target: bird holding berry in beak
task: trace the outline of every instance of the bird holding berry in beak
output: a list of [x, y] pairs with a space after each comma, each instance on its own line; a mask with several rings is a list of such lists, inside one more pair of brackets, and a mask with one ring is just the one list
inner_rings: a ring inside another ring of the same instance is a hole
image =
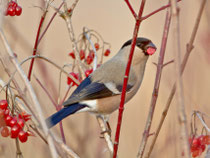
[[[59, 111], [49, 117], [46, 121], [49, 128], [53, 127], [55, 125], [68, 116], [75, 113], [84, 112], [88, 112], [100, 115], [106, 116], [118, 109], [120, 102], [123, 84], [125, 71], [130, 52], [132, 40], [127, 40], [129, 41], [125, 42], [117, 54], [112, 58], [103, 64], [99, 67], [85, 79], [81, 83], [72, 94], [63, 104], [64, 107]], [[150, 55], [154, 54], [156, 50], [156, 46], [155, 46], [150, 39], [138, 37], [136, 41], [134, 53], [130, 71], [129, 78], [126, 90], [126, 95], [125, 102], [128, 102], [137, 92], [142, 82], [147, 61]]]

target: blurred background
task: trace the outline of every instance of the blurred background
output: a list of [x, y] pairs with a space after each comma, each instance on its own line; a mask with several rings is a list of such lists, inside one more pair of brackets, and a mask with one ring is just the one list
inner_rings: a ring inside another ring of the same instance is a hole
[[[140, 144], [147, 117], [153, 89], [156, 70], [156, 66], [152, 63], [157, 63], [159, 54], [165, 18], [166, 9], [152, 16], [141, 24], [138, 36], [150, 38], [158, 48], [156, 53], [148, 60], [144, 79], [141, 88], [134, 98], [125, 106], [118, 154], [119, 158], [127, 158], [136, 157]], [[95, 30], [102, 36], [105, 41], [111, 43], [111, 54], [106, 60], [114, 56], [121, 47], [123, 43], [132, 37], [135, 21], [127, 6], [123, 0], [92, 0], [84, 1], [80, 0], [73, 13], [72, 20], [75, 36], [78, 37], [82, 32], [83, 27]], [[190, 58], [183, 76], [184, 90], [184, 96], [188, 126], [188, 130], [190, 135], [190, 126], [191, 116], [194, 110], [202, 111], [209, 116], [210, 112], [210, 75], [209, 71], [210, 65], [210, 53], [209, 49], [210, 37], [210, 3], [208, 0], [204, 11]], [[5, 16], [3, 26], [5, 33], [10, 45], [20, 61], [32, 55], [37, 30], [42, 13], [41, 7], [44, 5], [42, 0], [37, 1], [29, 0], [26, 1], [18, 0], [18, 3], [23, 9], [22, 15], [18, 17]], [[106, 158], [110, 156], [104, 139], [100, 139], [100, 130], [95, 116], [85, 113], [80, 113], [67, 118], [63, 122], [67, 145], [71, 148], [82, 158]], [[39, 46], [38, 53], [50, 59], [62, 67], [65, 64], [74, 62], [67, 54], [72, 51], [72, 47], [65, 21], [61, 17], [57, 15]], [[156, 158], [175, 158], [180, 157], [182, 150], [181, 150], [177, 107], [176, 100], [173, 100], [172, 104], [159, 136], [151, 157]], [[196, 0], [179, 2], [180, 12], [181, 52], [183, 56], [186, 49], [186, 45], [189, 41], [201, 1]], [[36, 60], [33, 70], [33, 74], [40, 80], [55, 100], [58, 99], [59, 70], [45, 61]], [[170, 64], [164, 68], [161, 81], [159, 94], [151, 131], [154, 132], [160, 119], [163, 110], [176, 77], [174, 75], [174, 64]], [[30, 137], [28, 141], [20, 146], [23, 153], [24, 157], [41, 158], [50, 157], [49, 149], [45, 143], [38, 137]], [[55, 112], [55, 108], [43, 90], [32, 75], [32, 84], [45, 113], [45, 118]], [[16, 153], [15, 141], [8, 138], [2, 138], [0, 135], [0, 158], [10, 158], [15, 157]], [[174, 49], [173, 31], [171, 26], [166, 51], [165, 62], [169, 61], [174, 59], [173, 49]], [[168, 1], [160, 1], [148, 0], [145, 5], [144, 16], [149, 13], [168, 3]], [[118, 110], [111, 115], [110, 120], [112, 131], [112, 138], [114, 139], [117, 122]], [[7, 83], [8, 77], [1, 64], [0, 69], [0, 78]], [[67, 87], [65, 74], [63, 75], [61, 97], [65, 94]], [[44, 28], [54, 12], [54, 8], [50, 8], [45, 21]], [[131, 0], [131, 3], [137, 13], [141, 1], [137, 1]], [[52, 131], [60, 138], [59, 127], [55, 126]], [[24, 70], [27, 74], [29, 67], [29, 61], [22, 66]], [[201, 132], [202, 126], [198, 119], [197, 123], [198, 133]], [[51, 4], [57, 8], [61, 2], [57, 0]], [[210, 119], [206, 116], [206, 122], [210, 127]], [[68, 0], [68, 4], [70, 7], [73, 1]], [[0, 94], [1, 98], [4, 98], [5, 94]], [[151, 138], [149, 139], [148, 146], [149, 147]], [[3, 49], [1, 44], [0, 51]], [[204, 152], [201, 157], [204, 157]]]

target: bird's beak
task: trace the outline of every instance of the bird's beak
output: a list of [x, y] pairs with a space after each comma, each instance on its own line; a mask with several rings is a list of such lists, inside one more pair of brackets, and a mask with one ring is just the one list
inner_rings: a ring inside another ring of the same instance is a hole
[[157, 48], [156, 47], [151, 41], [147, 46], [146, 44], [145, 50], [148, 55], [153, 55], [155, 52]]

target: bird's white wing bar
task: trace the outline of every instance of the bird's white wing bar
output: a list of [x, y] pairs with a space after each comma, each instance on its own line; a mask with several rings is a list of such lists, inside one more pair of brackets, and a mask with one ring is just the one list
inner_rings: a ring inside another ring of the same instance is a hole
[[105, 83], [105, 86], [111, 91], [115, 94], [121, 94], [121, 92], [117, 89], [116, 84], [112, 82], [107, 82], [109, 83]]

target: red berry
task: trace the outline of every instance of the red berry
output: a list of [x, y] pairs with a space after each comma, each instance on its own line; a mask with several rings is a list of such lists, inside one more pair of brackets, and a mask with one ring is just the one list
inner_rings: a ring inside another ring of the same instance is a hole
[[109, 56], [110, 52], [111, 53], [110, 49], [106, 49], [104, 53], [104, 56]]
[[23, 131], [20, 131], [18, 135], [19, 140], [23, 143], [27, 141], [28, 137], [27, 133]]
[[5, 109], [7, 110], [4, 110], [4, 117], [8, 116], [10, 113], [9, 109]]
[[3, 109], [7, 109], [8, 105], [7, 101], [5, 100], [1, 100], [0, 103], [0, 109], [5, 110]]
[[206, 146], [204, 145], [202, 145], [198, 148], [200, 148], [203, 153], [204, 151]]
[[86, 59], [87, 64], [90, 65], [93, 61], [93, 57], [89, 55], [88, 55]]
[[18, 16], [20, 16], [22, 12], [22, 8], [19, 6], [18, 5], [15, 9], [15, 14]]
[[90, 50], [89, 55], [90, 56], [93, 58], [95, 57], [95, 54], [93, 50]]
[[29, 131], [26, 132], [27, 136], [35, 136], [35, 134], [31, 131], [27, 130]]
[[25, 123], [23, 119], [19, 118], [17, 122], [17, 123], [21, 129], [24, 127]]
[[8, 6], [7, 10], [7, 14], [11, 16], [15, 16], [15, 7], [13, 6]]
[[[67, 83], [69, 86], [72, 82], [73, 83], [72, 86], [76, 85], [77, 86], [79, 85], [77, 84], [69, 77], [67, 79]], [[79, 74], [77, 73], [71, 72], [70, 74], [76, 79], [78, 80], [79, 78]]]
[[80, 50], [80, 58], [82, 61], [85, 57], [85, 53], [84, 50]]
[[0, 128], [6, 126], [5, 119], [4, 118], [4, 114], [5, 110], [0, 109]]
[[86, 70], [85, 73], [86, 77], [88, 77], [93, 71], [93, 69], [88, 69], [90, 70]]
[[205, 135], [201, 135], [196, 139], [200, 139], [199, 140], [202, 146], [204, 143], [204, 138], [203, 140], [204, 136]]
[[5, 115], [4, 116], [5, 110], [0, 109], [0, 119], [4, 117]]
[[70, 56], [74, 59], [75, 59], [75, 55], [74, 52], [70, 52], [69, 55]]
[[192, 152], [198, 149], [198, 148], [201, 144], [200, 140], [198, 138], [194, 138], [192, 141], [191, 146], [191, 150]]
[[17, 119], [13, 117], [11, 121], [9, 122], [9, 126], [12, 127], [16, 126], [17, 124]]
[[70, 9], [67, 10], [69, 14], [70, 13], [72, 12], [72, 11], [71, 7]]
[[3, 127], [1, 131], [1, 135], [4, 137], [8, 137], [10, 135], [9, 128], [5, 126], [6, 127]]
[[192, 152], [192, 157], [196, 157], [200, 155], [201, 155], [202, 151], [201, 153], [201, 150], [198, 149]]
[[4, 118], [0, 118], [0, 128], [6, 126], [6, 124], [4, 120]]
[[96, 51], [99, 50], [100, 46], [98, 43], [96, 43], [94, 44]]
[[13, 119], [12, 116], [8, 115], [5, 117], [5, 122], [8, 127], [10, 125], [10, 121]]
[[203, 143], [206, 145], [210, 145], [210, 135], [205, 135], [203, 138]]
[[11, 1], [8, 3], [8, 7], [12, 6], [13, 7], [17, 7], [17, 3], [15, 1]]
[[20, 130], [20, 128], [16, 125], [12, 127], [11, 130], [11, 138], [17, 138]]
[[25, 122], [31, 119], [31, 115], [26, 113], [24, 110], [23, 112], [18, 115], [18, 117], [24, 120]]

